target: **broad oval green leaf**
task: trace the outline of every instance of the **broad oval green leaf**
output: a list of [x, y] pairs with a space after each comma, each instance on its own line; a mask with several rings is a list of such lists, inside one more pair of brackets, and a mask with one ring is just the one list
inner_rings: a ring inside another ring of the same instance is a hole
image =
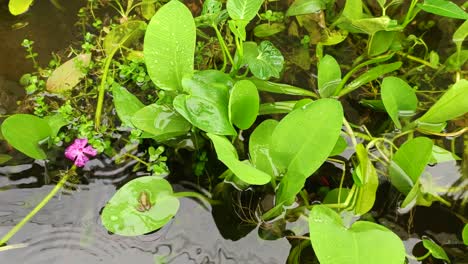
[[468, 13], [467, 13], [457, 5], [454, 3], [450, 1], [444, 0], [425, 0], [423, 4], [418, 4], [418, 7], [427, 12], [442, 16], [459, 19], [464, 19], [464, 20], [468, 19]]
[[296, 194], [300, 192], [307, 178], [319, 168], [328, 157], [332, 151], [338, 139], [341, 129], [343, 117], [343, 110], [339, 101], [332, 99], [321, 99], [294, 110], [281, 120], [272, 135], [272, 156], [274, 163], [282, 173], [286, 173], [280, 183], [276, 198], [277, 204], [284, 203], [288, 204], [292, 202]]
[[143, 21], [135, 20], [133, 21], [129, 21], [118, 26], [111, 30], [105, 37], [103, 42], [103, 46], [105, 51], [108, 56], [110, 56], [115, 53], [115, 50], [124, 47], [128, 47], [140, 39], [144, 35], [147, 24]]
[[341, 81], [341, 70], [339, 65], [337, 61], [333, 57], [329, 55], [325, 55], [320, 61], [318, 65], [318, 87], [321, 97], [329, 97], [335, 94], [337, 88]]
[[39, 143], [51, 135], [51, 129], [46, 121], [36, 116], [27, 114], [16, 114], [7, 118], [2, 124], [1, 129], [4, 139], [17, 150], [34, 159], [43, 160], [47, 158], [46, 153], [40, 148]]
[[[433, 143], [429, 138], [423, 137], [417, 137], [405, 142], [398, 150], [393, 157], [392, 161], [396, 164], [389, 167], [389, 176], [392, 183], [399, 191], [405, 194], [408, 194], [412, 187], [411, 183], [408, 182], [406, 175], [410, 178], [413, 184], [415, 184], [431, 158], [432, 153]], [[402, 173], [398, 170], [401, 170], [405, 173]]]
[[176, 110], [192, 124], [202, 130], [206, 132], [222, 135], [233, 135], [237, 134], [230, 121], [228, 112], [229, 96], [228, 88], [233, 83], [229, 76], [219, 71], [210, 70], [195, 73], [193, 76], [184, 78], [183, 83], [184, 88], [189, 94], [182, 94], [177, 96], [174, 100], [173, 104]]
[[368, 55], [371, 57], [379, 55], [387, 51], [391, 46], [396, 35], [396, 31], [390, 31], [380, 30], [371, 35], [369, 40], [368, 47]]
[[460, 116], [468, 112], [468, 80], [462, 79], [455, 83], [452, 87], [448, 89], [440, 99], [420, 118], [417, 121], [421, 123], [442, 123]]
[[209, 133], [206, 134], [211, 139], [213, 143], [219, 160], [223, 162], [238, 178], [245, 182], [249, 184], [256, 185], [263, 185], [271, 181], [271, 176], [262, 171], [257, 169], [248, 163], [239, 161], [237, 152], [233, 145], [224, 137]]
[[32, 0], [10, 0], [8, 6], [9, 10], [12, 15], [18, 15], [23, 13], [27, 11], [32, 3], [34, 1]]
[[265, 81], [271, 77], [280, 78], [280, 73], [283, 69], [284, 59], [281, 53], [271, 42], [267, 41], [262, 41], [256, 50], [254, 49], [248, 49], [244, 50], [245, 59], [248, 65], [250, 70], [254, 76]]
[[48, 91], [56, 93], [61, 93], [69, 91], [74, 87], [86, 76], [86, 72], [85, 68], [89, 66], [91, 59], [91, 54], [81, 54], [69, 60], [54, 70], [48, 79], [47, 78], [46, 88]]
[[264, 121], [258, 125], [250, 136], [249, 141], [249, 152], [251, 161], [254, 167], [270, 175], [274, 176], [278, 176], [278, 173], [271, 157], [271, 143], [272, 134], [278, 123], [278, 121], [271, 119], [269, 119]]
[[372, 222], [362, 221], [355, 222], [350, 228], [346, 228], [343, 224], [342, 220], [336, 212], [324, 205], [314, 205], [309, 216], [309, 228], [311, 244], [317, 257], [321, 264], [336, 264], [340, 263], [353, 264], [373, 263], [386, 264], [399, 264], [404, 263], [406, 254], [404, 245], [400, 238], [390, 230], [385, 227]]
[[112, 92], [114, 105], [118, 116], [120, 119], [123, 125], [133, 127], [131, 120], [132, 116], [139, 110], [145, 106], [136, 96], [131, 93], [125, 88], [121, 86], [114, 86]]
[[255, 121], [258, 114], [259, 108], [259, 104], [260, 100], [257, 88], [251, 81], [245, 80], [241, 80], [236, 82], [230, 93], [229, 106], [229, 118], [232, 124], [243, 130], [248, 129]]
[[291, 6], [287, 9], [286, 16], [293, 16], [310, 14], [319, 12], [322, 10], [326, 9], [326, 2], [328, 1], [320, 0], [295, 0]]
[[[116, 192], [113, 197], [109, 200], [104, 209], [101, 216], [102, 223], [106, 229], [113, 233], [124, 236], [133, 236], [142, 235], [156, 230], [168, 223], [177, 212], [179, 207], [179, 200], [173, 196], [173, 191], [171, 185], [164, 179], [154, 176], [146, 176], [137, 178], [127, 183]], [[136, 209], [140, 206], [140, 197], [143, 192], [147, 194], [151, 207], [147, 210], [142, 212]]]
[[144, 40], [144, 56], [149, 75], [152, 80], [160, 89], [167, 90], [182, 90], [181, 80], [184, 75], [193, 73], [196, 33], [195, 22], [189, 9], [183, 4], [176, 0], [172, 0], [159, 9], [150, 22], [147, 29]]
[[450, 263], [450, 260], [447, 255], [443, 248], [437, 244], [433, 241], [425, 237], [423, 237], [422, 242], [423, 242], [423, 246], [430, 252], [433, 257], [439, 259], [444, 260], [449, 263]]
[[399, 115], [406, 115], [406, 116], [414, 114], [417, 108], [418, 100], [414, 91], [405, 81], [397, 77], [385, 77], [381, 86], [381, 94], [383, 103], [387, 112], [395, 124], [397, 128], [401, 129], [401, 124], [399, 120]]
[[360, 142], [356, 147], [356, 153], [360, 164], [356, 167], [355, 173], [357, 177], [352, 177], [355, 179], [355, 183], [357, 187], [356, 196], [356, 203], [354, 207], [354, 211], [356, 215], [363, 215], [372, 209], [376, 198], [376, 194], [379, 182], [377, 173], [369, 157], [367, 150]]
[[228, 0], [226, 4], [226, 7], [230, 17], [235, 20], [244, 20], [249, 21], [253, 19], [259, 10], [264, 0]]
[[178, 136], [185, 135], [190, 130], [191, 126], [187, 120], [172, 109], [164, 105], [152, 104], [138, 110], [131, 118], [132, 124], [137, 128], [145, 132], [150, 133], [155, 140], [162, 141]]

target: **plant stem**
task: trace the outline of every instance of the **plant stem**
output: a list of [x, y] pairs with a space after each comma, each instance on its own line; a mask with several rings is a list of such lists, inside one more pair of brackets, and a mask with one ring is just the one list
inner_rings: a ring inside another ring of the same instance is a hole
[[430, 63], [424, 60], [419, 58], [405, 53], [400, 51], [399, 51], [396, 53], [404, 57], [417, 62], [422, 64], [433, 69], [438, 69], [438, 67], [430, 64]]
[[50, 201], [53, 197], [63, 186], [71, 175], [70, 171], [75, 169], [77, 167], [73, 166], [71, 170], [65, 174], [57, 184], [41, 202], [27, 215], [17, 224], [5, 235], [1, 238], [0, 242], [0, 246], [4, 244], [10, 239], [33, 217]]
[[190, 197], [198, 199], [202, 201], [202, 202], [206, 202], [210, 204], [210, 205], [214, 205], [221, 204], [221, 201], [215, 200], [213, 200], [203, 195], [196, 192], [178, 192], [173, 194], [174, 197], [180, 197], [178, 198], [185, 197]]
[[343, 123], [346, 129], [348, 134], [350, 137], [354, 147], [358, 146], [357, 145], [357, 143], [356, 138], [352, 129], [350, 125], [344, 117], [343, 119]]
[[114, 55], [118, 49], [116, 47], [107, 58], [105, 62], [104, 70], [99, 88], [96, 110], [95, 115], [95, 129], [99, 131], [101, 121], [101, 117], [104, 99], [105, 91], [105, 86], [106, 84], [108, 71]]
[[[232, 66], [233, 65], [234, 67], [234, 62], [231, 55], [230, 54], [229, 50], [221, 34], [217, 27], [218, 26], [213, 26], [214, 29], [216, 33], [218, 40], [220, 43], [223, 50], [223, 52], [228, 58]], [[224, 71], [226, 65], [226, 61], [224, 60], [222, 71]]]

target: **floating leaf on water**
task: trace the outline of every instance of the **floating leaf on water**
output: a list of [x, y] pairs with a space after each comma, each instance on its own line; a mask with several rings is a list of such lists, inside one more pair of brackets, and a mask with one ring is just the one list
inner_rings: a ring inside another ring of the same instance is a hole
[[404, 245], [400, 238], [394, 233], [385, 227], [372, 222], [362, 221], [357, 221], [349, 228], [343, 227], [343, 221], [337, 213], [325, 205], [314, 205], [309, 216], [309, 227], [311, 244], [317, 257], [321, 264], [336, 264], [340, 263], [357, 264], [369, 263], [390, 264], [399, 264], [404, 263], [406, 254]]
[[86, 69], [89, 65], [91, 60], [91, 54], [81, 54], [66, 62], [54, 70], [51, 75], [48, 79], [46, 85], [47, 90], [51, 92], [57, 93], [61, 93], [69, 91], [77, 85], [86, 75]]
[[164, 179], [154, 176], [147, 176], [137, 178], [127, 183], [118, 190], [106, 205], [102, 213], [101, 218], [103, 224], [106, 229], [113, 233], [124, 236], [133, 236], [142, 235], [156, 230], [168, 223], [177, 212], [179, 208], [179, 202], [178, 198], [174, 197], [171, 185]]

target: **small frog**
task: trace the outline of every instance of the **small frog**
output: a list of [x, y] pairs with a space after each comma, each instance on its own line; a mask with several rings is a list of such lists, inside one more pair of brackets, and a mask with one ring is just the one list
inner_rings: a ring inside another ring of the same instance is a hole
[[152, 205], [150, 199], [149, 200], [149, 195], [146, 191], [142, 191], [139, 196], [138, 200], [139, 204], [136, 206], [136, 210], [140, 212], [145, 212], [151, 209]]

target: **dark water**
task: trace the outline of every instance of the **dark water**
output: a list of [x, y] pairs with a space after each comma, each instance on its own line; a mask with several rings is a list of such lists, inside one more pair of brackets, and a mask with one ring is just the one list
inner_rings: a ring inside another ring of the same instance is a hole
[[[285, 264], [291, 247], [290, 242], [285, 238], [277, 240], [264, 240], [258, 237], [259, 226], [237, 241], [223, 238], [223, 234], [235, 232], [235, 226], [216, 226], [211, 210], [190, 199], [181, 199], [180, 211], [169, 224], [160, 230], [149, 235], [134, 237], [124, 237], [110, 234], [101, 226], [99, 212], [118, 187], [137, 175], [128, 172], [134, 163], [113, 167], [112, 162], [93, 160], [83, 172], [82, 180], [88, 184], [78, 184], [56, 196], [28, 223], [9, 241], [9, 245], [15, 245], [20, 248], [0, 252], [0, 263], [50, 264], [57, 263], [121, 263], [223, 264], [227, 263], [254, 264]], [[2, 90], [9, 89], [8, 100], [0, 103], [12, 107], [10, 102], [21, 98], [17, 80], [22, 74], [32, 71], [32, 63], [24, 58], [25, 52], [20, 44], [25, 37], [35, 41], [34, 50], [39, 53], [39, 64], [45, 65], [51, 57], [51, 52], [65, 49], [76, 37], [73, 25], [76, 21], [76, 14], [83, 1], [69, 0], [64, 4], [65, 12], [58, 11], [49, 1], [37, 1], [30, 12], [18, 17], [10, 16], [6, 8], [6, 1], [0, 1], [0, 78], [8, 82], [8, 86], [0, 86]], [[408, 221], [409, 215], [399, 215], [395, 212], [387, 213], [375, 220], [392, 229], [404, 240], [408, 253], [423, 255], [425, 251], [415, 246], [423, 235], [429, 236], [445, 248], [455, 263], [468, 263], [467, 248], [460, 244], [460, 235], [463, 222], [448, 209], [437, 205], [430, 208], [417, 208], [412, 220]], [[28, 159], [13, 165], [0, 167], [0, 236], [6, 233], [27, 214], [54, 187], [51, 183], [52, 172], [43, 164], [31, 163]], [[439, 183], [445, 186], [468, 186], [467, 174], [454, 161], [435, 166], [429, 169]], [[291, 225], [286, 226], [299, 235], [307, 235], [307, 225]], [[12, 30], [12, 26], [20, 22], [28, 24], [23, 28]], [[466, 192], [460, 196], [448, 198], [460, 201], [466, 196]], [[458, 210], [461, 215], [466, 214], [466, 210]], [[412, 264], [421, 262], [409, 259]], [[183, 187], [175, 185], [176, 190]]]

